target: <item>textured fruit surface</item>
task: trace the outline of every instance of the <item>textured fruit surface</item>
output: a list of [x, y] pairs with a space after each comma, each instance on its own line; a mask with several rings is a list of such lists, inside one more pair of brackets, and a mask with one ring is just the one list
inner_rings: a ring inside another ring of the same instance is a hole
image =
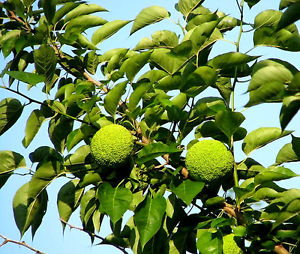
[[207, 183], [215, 182], [220, 180], [230, 172], [233, 170], [234, 160], [231, 152], [227, 148], [224, 144], [219, 141], [215, 140], [203, 140], [193, 145], [188, 151], [186, 157], [186, 166], [189, 172], [190, 178], [199, 181], [203, 181]]
[[91, 143], [91, 152], [94, 158], [99, 165], [103, 167], [114, 168], [121, 166], [128, 162], [132, 152], [134, 143], [133, 142], [133, 138], [130, 132], [124, 127], [120, 125], [115, 124], [111, 124], [103, 127], [93, 136]]
[[243, 252], [239, 247], [235, 241], [234, 240], [234, 234], [230, 234], [223, 237], [223, 254], [242, 254]]

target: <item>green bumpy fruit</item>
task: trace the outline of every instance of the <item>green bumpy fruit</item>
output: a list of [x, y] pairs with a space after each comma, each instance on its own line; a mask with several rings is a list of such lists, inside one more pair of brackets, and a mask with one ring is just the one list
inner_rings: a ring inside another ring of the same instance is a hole
[[234, 234], [230, 234], [223, 237], [223, 254], [243, 254], [243, 251], [242, 251], [234, 240]]
[[97, 163], [102, 167], [109, 168], [116, 168], [125, 165], [129, 160], [131, 156], [133, 149], [134, 144], [133, 137], [129, 131], [124, 127], [120, 125], [116, 124], [112, 124], [103, 127], [98, 131], [96, 133], [93, 137], [91, 143], [91, 151], [92, 155]]
[[208, 184], [218, 182], [223, 179], [226, 175], [232, 171], [234, 164], [234, 159], [232, 154], [227, 148], [224, 144], [219, 141], [215, 140], [203, 140], [193, 145], [188, 151], [186, 157], [186, 166], [189, 172], [190, 178], [197, 181], [203, 181]]

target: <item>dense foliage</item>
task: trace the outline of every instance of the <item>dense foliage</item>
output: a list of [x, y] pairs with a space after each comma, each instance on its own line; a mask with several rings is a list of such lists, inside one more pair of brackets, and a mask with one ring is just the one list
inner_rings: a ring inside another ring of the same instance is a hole
[[[126, 254], [129, 248], [135, 253], [222, 253], [223, 239], [233, 234], [237, 245], [246, 253], [299, 253], [300, 223], [300, 189], [285, 189], [275, 182], [299, 176], [288, 168], [289, 162], [300, 161], [300, 138], [285, 129], [300, 109], [300, 70], [288, 62], [275, 58], [262, 59], [258, 56], [240, 52], [240, 41], [246, 30], [253, 29], [253, 46], [268, 46], [300, 54], [300, 36], [295, 22], [300, 18], [300, 0], [281, 0], [280, 5], [257, 15], [251, 24], [244, 22], [245, 6], [252, 7], [260, 0], [230, 1], [232, 5], [237, 4], [241, 14], [239, 19], [231, 17], [220, 11], [213, 12], [205, 7], [205, 0], [179, 0], [175, 7], [181, 17], [178, 23], [181, 33], [165, 30], [157, 31], [138, 42], [135, 48], [116, 48], [100, 54], [101, 43], [127, 25], [131, 25], [131, 35], [149, 25], [171, 17], [164, 7], [151, 6], [141, 10], [134, 20], [106, 20], [100, 17], [106, 9], [98, 5], [76, 0], [8, 0], [0, 4], [1, 27], [0, 46], [2, 54], [8, 60], [2, 72], [3, 79], [8, 81], [0, 87], [11, 92], [11, 97], [0, 101], [0, 136], [13, 127], [28, 104], [37, 106], [29, 115], [26, 125], [23, 146], [27, 149], [43, 124], [48, 126], [48, 134], [53, 146], [30, 147], [29, 159], [14, 151], [0, 151], [0, 187], [5, 185], [10, 176], [22, 168], [28, 167], [32, 178], [14, 194], [13, 207], [16, 224], [22, 236], [29, 229], [35, 235], [47, 210], [48, 195], [47, 187], [59, 178], [68, 179], [57, 194], [57, 206], [64, 229], [73, 212], [79, 208], [83, 228], [94, 241], [104, 216], [110, 217], [112, 233], [101, 242], [113, 245]], [[189, 178], [185, 157], [187, 150], [198, 141], [207, 138], [221, 141], [234, 156], [235, 149], [242, 149], [245, 155], [242, 161], [235, 161], [229, 177], [214, 185]], [[95, 161], [90, 148], [92, 138], [98, 130], [112, 123], [124, 126], [135, 137], [131, 162], [122, 166], [122, 175], [119, 168], [110, 168], [109, 173]], [[236, 111], [234, 94], [236, 87], [248, 80], [249, 101], [244, 101], [245, 109], [264, 103], [281, 103], [281, 111], [279, 116], [281, 128], [263, 126], [251, 132], [241, 126], [245, 119], [242, 110]], [[281, 148], [273, 164], [266, 167], [251, 157], [251, 152], [285, 136], [290, 136], [292, 141]], [[235, 29], [238, 33], [235, 50], [211, 57], [210, 53], [218, 40], [223, 40], [228, 32]], [[30, 90], [35, 87], [48, 98], [41, 101], [31, 97]], [[209, 88], [218, 91], [219, 96], [204, 97], [202, 93]], [[132, 211], [133, 216], [121, 224], [125, 211]], [[94, 27], [91, 39], [85, 32]], [[19, 88], [26, 83], [29, 91]]]

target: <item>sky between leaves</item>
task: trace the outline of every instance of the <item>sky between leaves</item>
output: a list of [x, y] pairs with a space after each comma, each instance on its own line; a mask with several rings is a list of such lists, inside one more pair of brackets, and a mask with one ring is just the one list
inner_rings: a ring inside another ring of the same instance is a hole
[[[48, 187], [49, 199], [48, 210], [41, 225], [32, 241], [31, 236], [28, 231], [22, 239], [37, 249], [50, 254], [70, 253], [75, 254], [121, 253], [118, 249], [108, 246], [92, 246], [88, 235], [79, 231], [66, 229], [64, 235], [60, 223], [56, 205], [56, 194], [65, 181], [59, 180]], [[178, 15], [174, 8], [176, 0], [130, 0], [126, 1], [108, 0], [96, 1], [92, 0], [87, 3], [97, 3], [111, 12], [105, 13], [100, 13], [99, 16], [110, 21], [116, 19], [131, 20], [144, 8], [153, 5], [161, 5], [171, 12], [171, 19], [178, 21]], [[12, 201], [14, 194], [18, 188], [28, 181], [28, 177], [13, 176], [0, 191], [0, 233], [12, 239], [19, 240], [20, 236], [14, 221], [12, 207]], [[179, 27], [166, 20], [159, 23], [145, 28], [130, 36], [129, 35], [132, 22], [115, 35], [100, 45], [100, 54], [112, 48], [127, 47], [133, 48], [141, 38], [148, 37], [157, 30], [170, 30], [180, 33]], [[281, 106], [274, 104], [263, 104], [254, 107], [244, 112], [246, 119], [242, 125], [248, 132], [262, 126], [280, 127], [278, 116]], [[25, 110], [15, 126], [0, 137], [0, 150], [11, 150], [22, 154], [28, 158], [29, 150], [24, 149], [21, 142], [24, 136], [25, 123], [34, 105]], [[261, 47], [251, 51], [249, 55], [262, 55], [266, 58], [275, 57], [288, 61], [300, 69], [300, 53], [287, 52], [272, 48]], [[285, 144], [290, 142], [290, 138], [288, 137], [275, 142], [270, 146], [255, 151], [251, 156], [266, 165], [272, 164], [279, 149]], [[218, 9], [234, 17], [239, 18], [238, 9], [234, 0], [218, 1], [207, 0], [204, 5], [213, 11]], [[260, 0], [262, 1], [250, 10], [245, 6], [245, 21], [252, 23], [256, 15], [265, 9], [278, 9], [280, 0]], [[33, 252], [25, 248], [12, 244], [7, 244], [0, 248], [0, 254], [14, 253], [23, 254], [32, 254]], [[247, 84], [240, 84], [236, 93], [236, 102], [237, 110], [241, 109], [248, 100], [246, 93]], [[30, 146], [30, 151], [34, 147], [44, 145], [52, 146], [45, 134], [47, 129], [45, 124]], [[222, 41], [215, 45], [211, 57], [227, 52], [236, 50], [232, 44]], [[245, 52], [253, 47], [251, 33], [243, 34], [241, 42], [241, 52]], [[300, 137], [300, 132], [299, 128], [300, 116], [298, 113], [287, 128], [289, 130], [295, 130], [294, 135]], [[299, 179], [293, 177], [293, 180], [280, 183], [289, 188], [300, 188]], [[81, 226], [78, 210], [71, 216], [70, 223], [74, 225]], [[244, 157], [239, 144], [237, 144], [235, 153], [237, 161]], [[15, 96], [3, 90], [0, 90], [0, 102], [3, 98]], [[238, 35], [236, 31], [227, 33], [227, 38], [236, 41]], [[106, 219], [107, 226], [101, 229], [100, 235], [105, 236], [109, 233], [109, 225]], [[39, 89], [31, 88], [32, 97], [40, 99]], [[289, 164], [289, 168], [299, 173], [299, 164]], [[0, 70], [4, 68], [4, 60], [1, 54], [0, 61]], [[212, 96], [217, 94], [211, 94], [211, 89], [203, 95]], [[88, 31], [89, 39], [92, 31]]]

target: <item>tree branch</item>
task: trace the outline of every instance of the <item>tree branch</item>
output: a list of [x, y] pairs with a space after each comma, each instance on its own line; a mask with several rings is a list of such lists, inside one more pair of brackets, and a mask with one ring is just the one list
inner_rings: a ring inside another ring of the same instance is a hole
[[92, 232], [87, 231], [86, 229], [75, 226], [71, 224], [70, 224], [66, 221], [61, 218], [60, 217], [60, 221], [66, 225], [69, 226], [70, 229], [75, 229], [83, 232], [88, 234], [93, 237], [100, 239], [102, 241], [104, 241], [109, 244], [113, 246], [121, 251], [125, 254], [128, 254], [128, 252], [123, 248], [115, 244], [108, 241], [104, 238]]
[[29, 249], [38, 254], [45, 254], [45, 253], [34, 248], [30, 246], [23, 241], [22, 242], [20, 241], [13, 240], [6, 237], [1, 234], [0, 233], [0, 237], [4, 239], [3, 243], [0, 246], [0, 248], [6, 244], [9, 243], [13, 243], [18, 245], [23, 246]]
[[277, 244], [274, 248], [274, 252], [278, 254], [289, 254], [290, 252], [285, 249], [280, 243], [278, 246]]

